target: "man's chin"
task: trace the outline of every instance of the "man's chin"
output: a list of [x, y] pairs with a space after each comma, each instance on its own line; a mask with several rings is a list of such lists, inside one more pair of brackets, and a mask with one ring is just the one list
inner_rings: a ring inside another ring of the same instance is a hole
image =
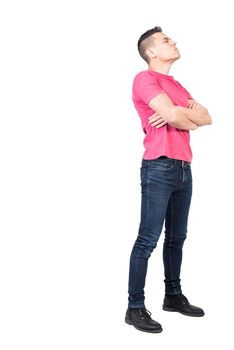
[[178, 60], [181, 56], [179, 53], [175, 58], [174, 60]]

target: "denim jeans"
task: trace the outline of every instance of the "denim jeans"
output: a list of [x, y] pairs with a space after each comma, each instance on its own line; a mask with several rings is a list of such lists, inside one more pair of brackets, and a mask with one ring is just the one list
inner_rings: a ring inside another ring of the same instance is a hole
[[180, 282], [180, 274], [182, 259], [182, 248], [187, 235], [187, 224], [192, 193], [192, 175], [190, 163], [176, 160], [170, 158], [165, 157], [152, 160], [142, 159], [140, 172], [141, 178], [141, 217], [138, 234], [131, 253], [129, 274], [128, 297], [129, 307], [136, 308], [145, 307], [144, 302], [145, 298], [144, 293], [145, 281], [147, 270], [148, 260], [153, 250], [157, 245], [163, 226], [165, 219], [165, 235], [163, 249], [163, 253], [165, 293], [167, 294], [174, 295], [182, 292]]

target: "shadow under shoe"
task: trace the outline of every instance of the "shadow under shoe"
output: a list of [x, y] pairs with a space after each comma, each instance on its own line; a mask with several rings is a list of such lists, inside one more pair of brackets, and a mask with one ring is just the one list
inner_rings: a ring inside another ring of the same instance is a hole
[[130, 325], [132, 325], [137, 329], [141, 331], [152, 333], [159, 333], [163, 331], [161, 324], [160, 324], [151, 318], [151, 312], [149, 311], [145, 308], [128, 308], [126, 312], [125, 318], [125, 322]]
[[165, 295], [163, 305], [163, 310], [168, 311], [175, 311], [187, 316], [200, 317], [205, 315], [204, 311], [200, 308], [190, 304], [187, 298], [181, 293], [180, 294], [174, 295]]

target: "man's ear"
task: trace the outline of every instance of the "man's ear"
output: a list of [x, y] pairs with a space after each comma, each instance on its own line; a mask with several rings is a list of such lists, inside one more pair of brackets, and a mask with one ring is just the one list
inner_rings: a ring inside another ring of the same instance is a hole
[[156, 50], [155, 48], [151, 47], [146, 50], [146, 55], [147, 53], [148, 57], [152, 58], [156, 58], [157, 57]]

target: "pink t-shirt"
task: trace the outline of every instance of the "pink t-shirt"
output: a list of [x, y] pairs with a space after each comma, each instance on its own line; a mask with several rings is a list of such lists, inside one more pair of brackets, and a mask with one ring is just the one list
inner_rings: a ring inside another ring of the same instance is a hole
[[191, 162], [192, 158], [192, 151], [190, 145], [190, 137], [189, 130], [182, 130], [175, 128], [168, 124], [158, 129], [154, 126], [148, 123], [148, 119], [155, 111], [148, 106], [151, 99], [162, 93], [166, 93], [176, 106], [188, 107], [188, 98], [192, 98], [188, 91], [177, 81], [172, 76], [149, 70], [145, 71], [142, 71], [135, 76], [132, 89], [132, 98], [136, 109], [141, 119], [143, 130], [145, 134], [144, 143], [145, 151], [143, 155], [143, 159], [155, 159], [163, 155], [168, 157], [187, 161]]

